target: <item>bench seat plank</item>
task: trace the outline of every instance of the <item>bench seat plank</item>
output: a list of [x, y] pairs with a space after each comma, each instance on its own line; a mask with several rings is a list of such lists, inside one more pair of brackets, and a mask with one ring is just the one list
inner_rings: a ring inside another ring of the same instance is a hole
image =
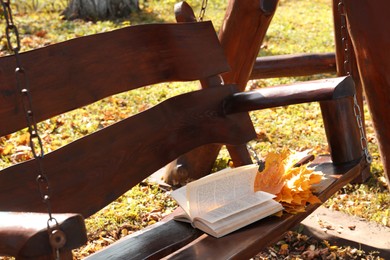
[[93, 254], [86, 258], [86, 260], [111, 259], [125, 260], [132, 259], [159, 259], [162, 257], [170, 254], [196, 239], [204, 233], [197, 229], [192, 228], [192, 226], [186, 223], [178, 222], [171, 219], [170, 221], [156, 223], [148, 228], [123, 238], [119, 241], [108, 247]]
[[[192, 228], [190, 224], [185, 224], [171, 220], [156, 227], [149, 229], [147, 238], [142, 232], [134, 234], [121, 240], [91, 256], [87, 259], [160, 259], [164, 257], [167, 259], [249, 259], [259, 252], [262, 248], [273, 242], [277, 241], [279, 237], [299, 223], [321, 205], [317, 204], [308, 206], [306, 212], [293, 215], [285, 213], [281, 218], [275, 217], [270, 217], [254, 223], [248, 226], [221, 238], [215, 238]], [[329, 156], [318, 157], [311, 165], [317, 170], [324, 173], [326, 177], [322, 184], [318, 188], [318, 196], [322, 201], [326, 201], [335, 192], [359, 175], [364, 163], [358, 162], [338, 166], [334, 166], [331, 161]], [[179, 238], [184, 237], [192, 242], [168, 256], [166, 254], [176, 249], [175, 244], [167, 248], [170, 239], [175, 236]], [[143, 246], [147, 245], [148, 248], [139, 253], [139, 245], [137, 241], [143, 241]], [[165, 235], [161, 236], [162, 227], [166, 225], [169, 230]], [[186, 225], [190, 229], [183, 232], [183, 225]], [[191, 229], [198, 233], [194, 236], [191, 232]], [[154, 250], [163, 246], [164, 250]], [[163, 242], [167, 238], [167, 243]]]
[[[314, 205], [309, 205], [304, 213], [299, 213], [295, 215], [285, 214], [281, 218], [275, 217], [269, 217], [263, 220], [259, 221], [240, 230], [218, 239], [204, 234], [198, 240], [167, 257], [167, 259], [189, 259], [188, 257], [199, 259], [248, 259], [258, 253], [261, 249], [270, 244], [277, 241], [284, 233], [298, 224], [311, 213], [321, 205], [319, 203]], [[329, 184], [329, 180], [325, 179], [328, 184], [323, 187], [324, 189], [318, 195], [321, 201], [325, 201], [338, 190], [358, 176], [361, 171], [365, 161], [336, 166], [332, 164], [329, 157], [322, 157], [313, 162], [313, 165], [316, 165], [316, 169], [324, 173], [326, 177], [335, 180]]]

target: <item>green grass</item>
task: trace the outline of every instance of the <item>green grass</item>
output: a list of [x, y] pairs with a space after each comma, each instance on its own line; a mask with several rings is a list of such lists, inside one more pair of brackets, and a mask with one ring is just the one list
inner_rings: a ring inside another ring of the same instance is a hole
[[[23, 51], [81, 36], [103, 32], [130, 25], [160, 22], [174, 22], [173, 6], [176, 1], [171, 0], [162, 2], [157, 0], [141, 1], [142, 12], [133, 15], [128, 19], [112, 21], [85, 22], [80, 20], [70, 21], [61, 20], [58, 10], [50, 10], [49, 0], [35, 2], [40, 5], [30, 6], [31, 1], [19, 1], [15, 19], [21, 34]], [[54, 150], [75, 139], [92, 132], [102, 126], [106, 126], [137, 112], [142, 111], [165, 99], [177, 94], [193, 90], [198, 87], [197, 83], [184, 84], [180, 83], [170, 83], [118, 95], [103, 100], [80, 110], [74, 111], [40, 123], [39, 128], [42, 134], [51, 138], [43, 138], [46, 151]], [[296, 53], [332, 52], [334, 48], [331, 2], [326, 0], [281, 0], [260, 52], [259, 56]], [[325, 153], [328, 149], [319, 107], [316, 103], [270, 109], [250, 113], [259, 137], [250, 143], [262, 157], [270, 151], [277, 151], [287, 147], [294, 150], [314, 149], [315, 154]], [[156, 221], [175, 206], [166, 193], [156, 186], [145, 183], [134, 188], [122, 197], [87, 221], [91, 239], [88, 245], [79, 251], [79, 255], [85, 255], [110, 243], [123, 235], [130, 233]], [[390, 226], [389, 217], [390, 196], [384, 185], [383, 169], [380, 158], [371, 119], [365, 106], [369, 148], [374, 158], [371, 168], [372, 177], [367, 183], [359, 185], [348, 185], [327, 202], [326, 206]], [[0, 137], [0, 169], [29, 158], [28, 154], [18, 155], [19, 149], [25, 143], [23, 131], [6, 137]], [[204, 20], [211, 19], [217, 29], [221, 26], [227, 1], [215, 0], [209, 2]], [[269, 79], [249, 82], [253, 86], [262, 87], [334, 75], [318, 75], [311, 77]], [[216, 165], [223, 168], [230, 157], [223, 149]], [[2, 55], [7, 54], [5, 36], [0, 36], [0, 51]], [[189, 1], [198, 16], [201, 1]], [[0, 31], [4, 32], [4, 25], [0, 25]], [[9, 152], [3, 153], [6, 146]]]

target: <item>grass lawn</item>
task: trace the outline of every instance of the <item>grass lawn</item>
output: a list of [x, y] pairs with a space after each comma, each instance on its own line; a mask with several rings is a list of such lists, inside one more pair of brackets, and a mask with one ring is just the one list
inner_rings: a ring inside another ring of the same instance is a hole
[[[176, 1], [170, 0], [165, 1], [151, 0], [140, 1], [142, 11], [125, 20], [88, 22], [79, 20], [71, 21], [62, 20], [59, 14], [61, 8], [66, 5], [66, 1], [59, 1], [57, 6], [49, 5], [54, 1], [18, 1], [14, 11], [15, 21], [20, 31], [23, 50], [27, 50], [85, 35], [107, 31], [130, 25], [159, 22], [174, 22], [173, 6]], [[92, 132], [101, 126], [107, 126], [132, 114], [144, 110], [169, 97], [198, 88], [198, 83], [183, 84], [169, 83], [111, 97], [79, 110], [47, 120], [38, 125], [43, 136], [51, 136], [43, 139], [46, 151], [52, 151], [75, 139]], [[259, 54], [261, 56], [296, 53], [332, 52], [334, 48], [331, 2], [326, 0], [281, 0], [278, 9]], [[134, 188], [109, 206], [87, 220], [90, 240], [86, 246], [77, 251], [76, 255], [80, 258], [103, 247], [124, 236], [156, 222], [175, 208], [175, 203], [170, 199], [169, 194], [155, 185], [146, 181]], [[328, 149], [319, 107], [316, 103], [270, 109], [250, 113], [259, 135], [259, 139], [250, 142], [260, 156], [264, 156], [270, 151], [279, 151], [286, 147], [299, 151], [312, 148], [314, 154], [326, 153]], [[324, 205], [390, 227], [390, 195], [385, 186], [383, 172], [374, 131], [367, 107], [364, 106], [370, 152], [374, 159], [371, 168], [372, 176], [367, 183], [359, 185], [347, 185]], [[25, 142], [26, 130], [4, 137], [0, 137], [0, 169], [29, 158], [29, 153], [18, 150]], [[213, 0], [208, 3], [205, 20], [211, 19], [217, 30], [221, 25], [227, 1]], [[268, 79], [248, 82], [253, 87], [260, 87], [331, 76], [335, 75], [317, 75], [312, 77]], [[217, 168], [224, 167], [229, 158], [227, 152], [222, 150], [216, 164]], [[2, 33], [0, 40], [0, 55], [7, 55], [6, 38]], [[201, 2], [192, 0], [188, 3], [198, 12]], [[4, 31], [4, 25], [0, 25], [0, 32]]]

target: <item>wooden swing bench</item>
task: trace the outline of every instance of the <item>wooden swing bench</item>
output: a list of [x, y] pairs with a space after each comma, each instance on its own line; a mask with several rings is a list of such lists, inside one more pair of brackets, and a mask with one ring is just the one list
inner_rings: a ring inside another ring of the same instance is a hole
[[[355, 93], [353, 81], [349, 77], [335, 78], [292, 85], [261, 89], [239, 94], [234, 85], [221, 85], [218, 74], [230, 70], [211, 22], [158, 24], [134, 26], [96, 35], [79, 38], [20, 54], [21, 61], [28, 74], [35, 118], [39, 122], [118, 93], [161, 82], [201, 80], [208, 83], [208, 88], [184, 94], [169, 99], [152, 108], [84, 137], [48, 154], [42, 159], [44, 171], [50, 183], [52, 209], [61, 229], [66, 235], [66, 243], [60, 250], [61, 259], [72, 259], [71, 250], [84, 244], [87, 238], [83, 219], [92, 215], [113, 201], [132, 187], [181, 155], [197, 147], [214, 143], [230, 145], [233, 149], [255, 138], [256, 134], [247, 111], [308, 102], [320, 101], [324, 112], [329, 105], [336, 111], [333, 118], [323, 118], [332, 156], [318, 157], [312, 164], [318, 170], [324, 172], [331, 181], [321, 187], [318, 195], [322, 202], [360, 174], [366, 165], [361, 153], [359, 134], [353, 113], [352, 97]], [[189, 225], [167, 219], [121, 240], [89, 257], [93, 259], [159, 259], [164, 257], [172, 259], [242, 259], [251, 257], [300, 222], [320, 205], [309, 205], [306, 212], [295, 215], [284, 214], [282, 218], [270, 217], [219, 239], [207, 235]], [[36, 181], [37, 176], [36, 163], [34, 159], [3, 169], [0, 173], [0, 255], [14, 256], [18, 259], [49, 259], [53, 257], [47, 230], [48, 215], [39, 193]], [[11, 56], [0, 58], [0, 137], [27, 127], [21, 101], [21, 95], [15, 86], [15, 59]]]

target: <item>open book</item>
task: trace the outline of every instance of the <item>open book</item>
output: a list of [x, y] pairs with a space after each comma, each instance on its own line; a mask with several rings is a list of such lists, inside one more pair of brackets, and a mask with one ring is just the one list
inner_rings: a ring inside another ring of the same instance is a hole
[[215, 237], [221, 237], [256, 221], [280, 211], [283, 209], [282, 205], [273, 200], [274, 195], [262, 191], [254, 192], [254, 182], [258, 167], [257, 165], [249, 165], [231, 169], [231, 167], [207, 176], [193, 182], [172, 192], [172, 196], [186, 213], [175, 217], [175, 219], [180, 221], [189, 222], [195, 227]]

